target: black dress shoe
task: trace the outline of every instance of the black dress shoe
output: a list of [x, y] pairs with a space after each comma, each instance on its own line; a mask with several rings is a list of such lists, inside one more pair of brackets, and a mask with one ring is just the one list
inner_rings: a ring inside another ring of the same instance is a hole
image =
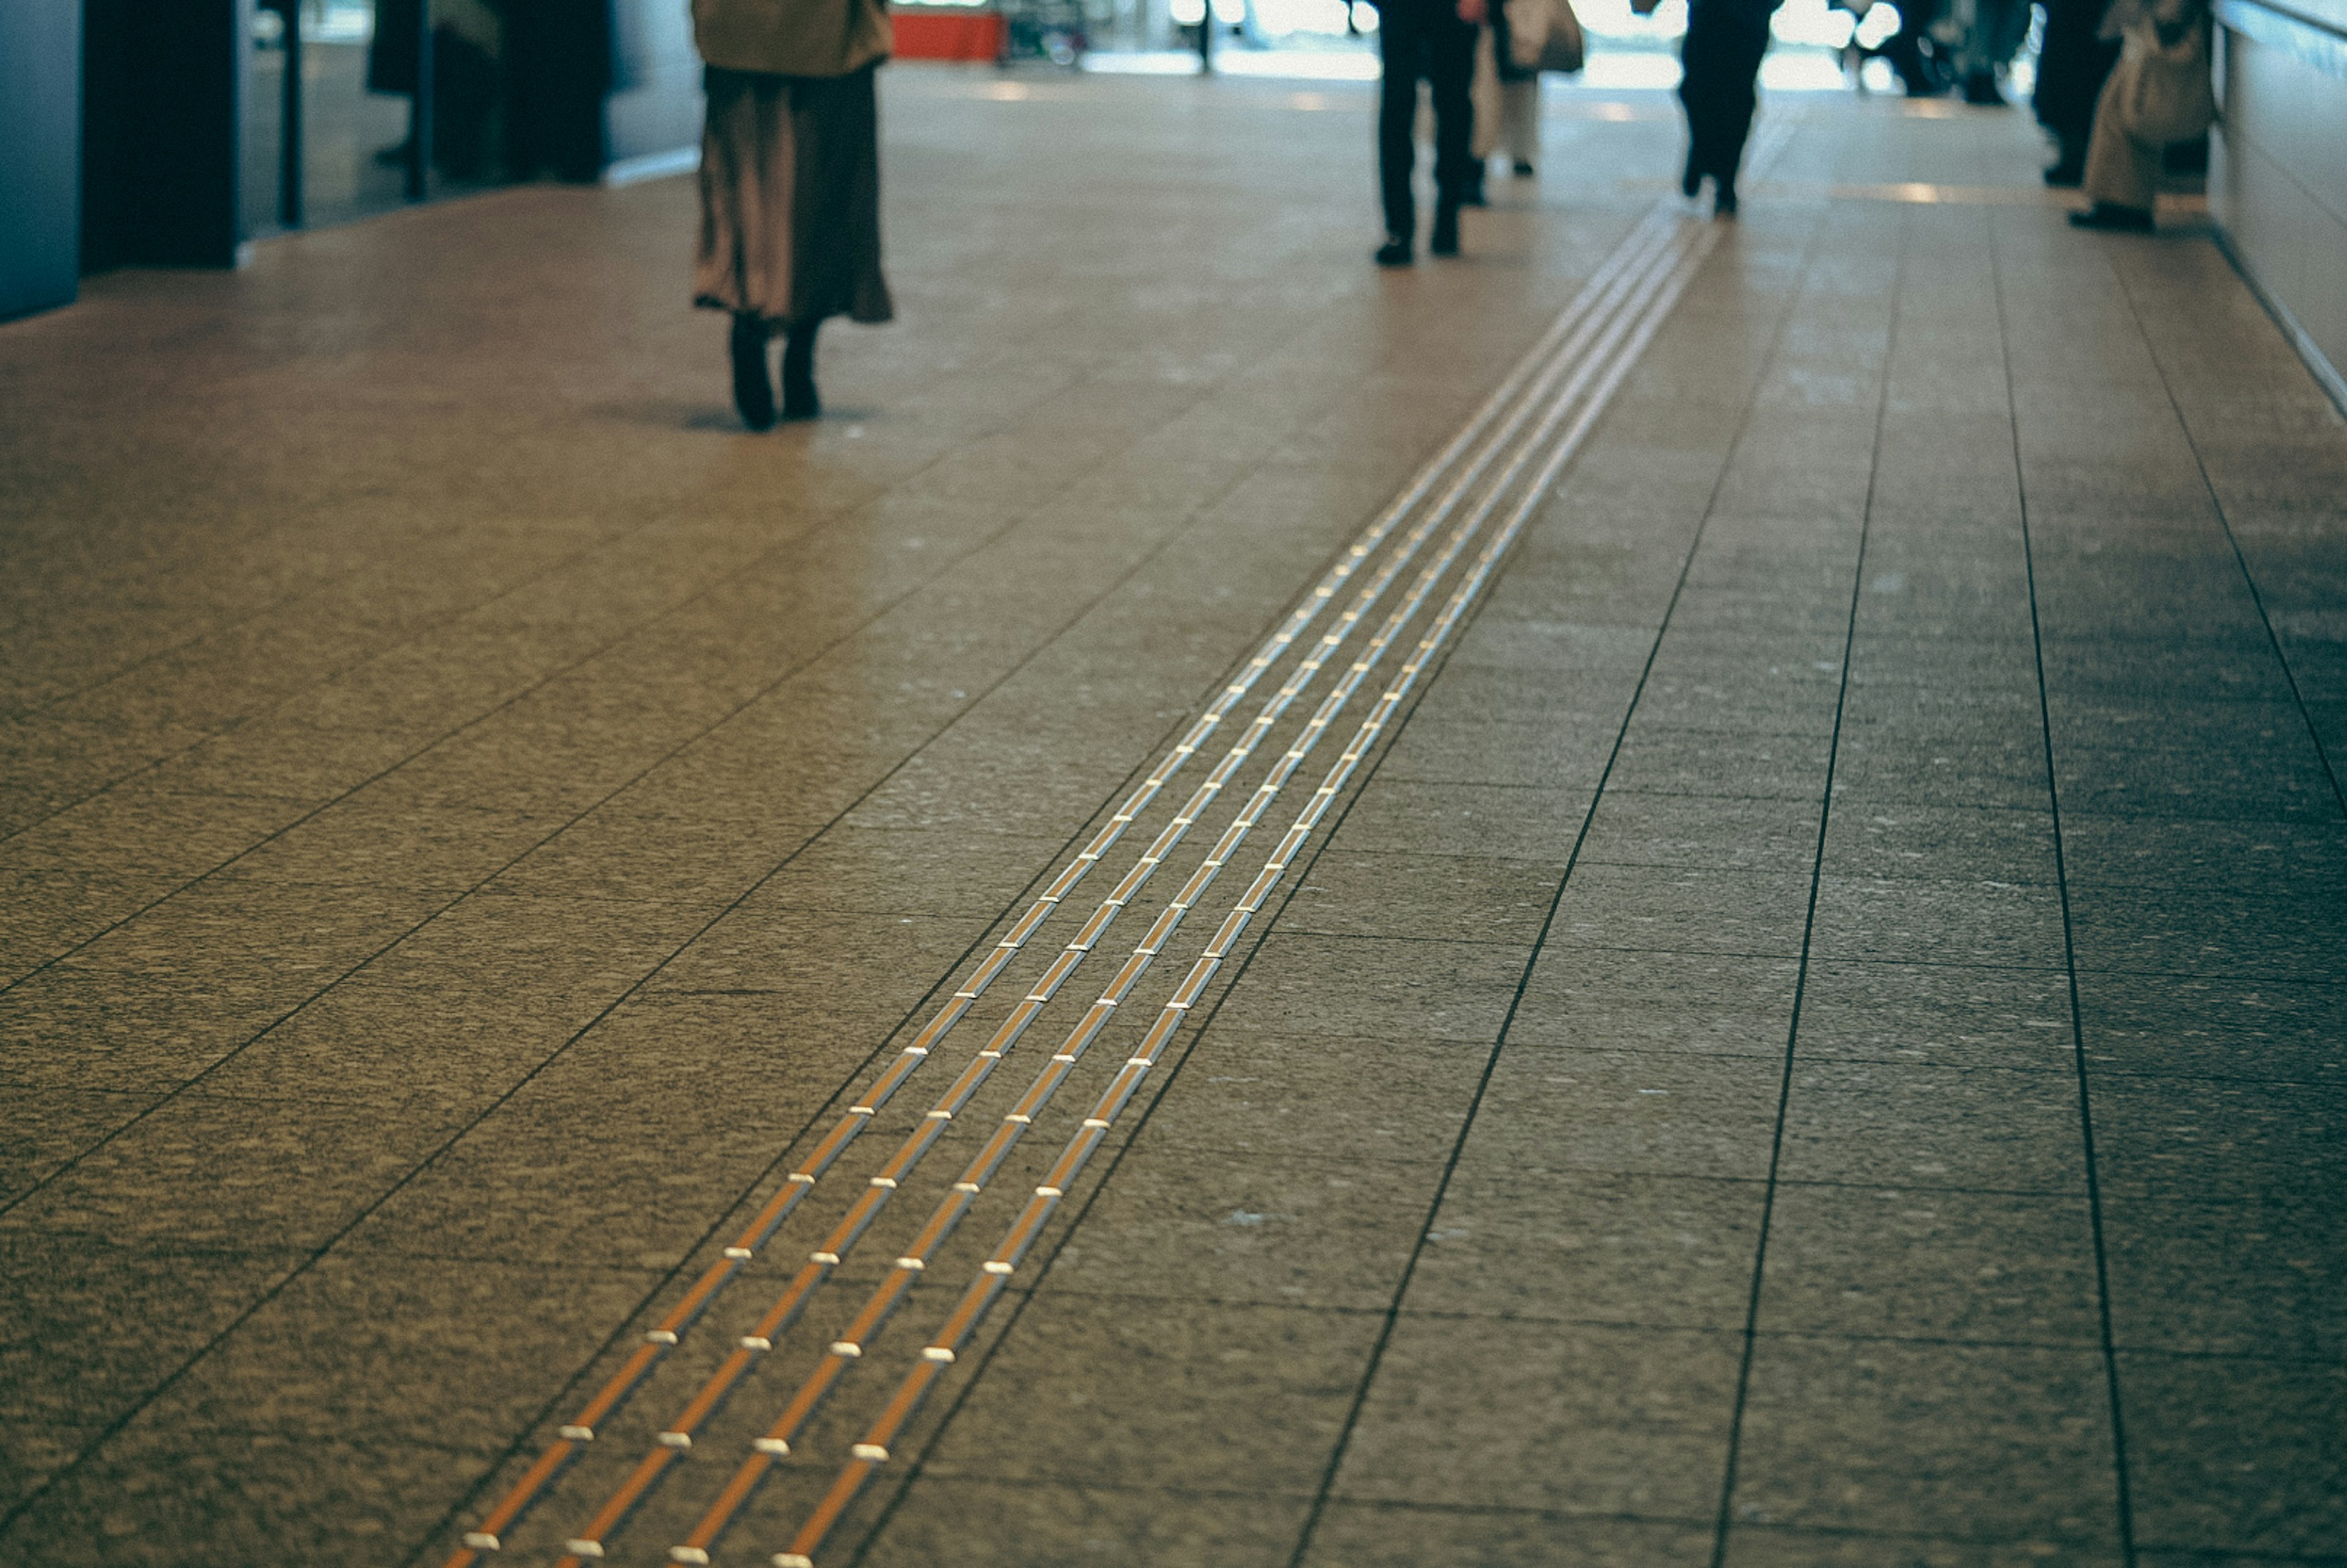
[[1515, 178], [1523, 179], [1534, 178], [1536, 174], [1535, 167], [1532, 162], [1519, 159], [1512, 164], [1512, 173]]
[[2153, 214], [2147, 210], [2098, 200], [2088, 210], [2069, 213], [2068, 221], [2074, 226], [2084, 229], [2126, 232], [2148, 233], [2155, 228]]
[[730, 343], [734, 402], [744, 424], [754, 432], [771, 429], [776, 421], [774, 394], [765, 362], [767, 337], [763, 322], [745, 313], [735, 314]]
[[2056, 189], [2077, 189], [2083, 182], [2084, 169], [2083, 162], [2073, 163], [2064, 159], [2044, 169], [2043, 179], [2046, 186]]
[[2004, 107], [2007, 101], [2001, 93], [1993, 71], [1977, 71], [1967, 75], [1963, 87], [1963, 99], [1967, 104], [1983, 107]]
[[1440, 257], [1455, 257], [1460, 251], [1459, 221], [1457, 209], [1445, 208], [1438, 210], [1433, 222], [1429, 246], [1430, 254]]
[[1721, 183], [1715, 186], [1713, 216], [1718, 220], [1733, 220], [1737, 215], [1738, 204], [1737, 195], [1732, 185]]
[[1704, 174], [1696, 162], [1695, 156], [1691, 150], [1683, 174], [1681, 189], [1684, 195], [1691, 200], [1696, 197], [1700, 190]]
[[1395, 268], [1411, 266], [1414, 258], [1410, 241], [1403, 237], [1390, 237], [1374, 253], [1374, 261], [1379, 267]]

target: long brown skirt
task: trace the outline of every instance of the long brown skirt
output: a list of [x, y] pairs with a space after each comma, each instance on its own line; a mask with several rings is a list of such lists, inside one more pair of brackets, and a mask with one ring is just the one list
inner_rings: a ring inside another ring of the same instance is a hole
[[706, 117], [700, 180], [702, 216], [695, 275], [695, 304], [759, 317], [775, 333], [843, 314], [863, 323], [887, 322], [894, 311], [881, 265], [876, 66], [836, 78], [802, 77], [711, 68], [706, 69]]

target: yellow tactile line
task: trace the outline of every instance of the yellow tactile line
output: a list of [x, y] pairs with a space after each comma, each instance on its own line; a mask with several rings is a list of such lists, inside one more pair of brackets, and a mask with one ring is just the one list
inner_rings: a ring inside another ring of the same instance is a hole
[[[1026, 942], [1234, 708], [1332, 600], [1348, 579], [1520, 395], [1588, 314], [1604, 290], [1650, 252], [1669, 230], [1658, 212], [1645, 218], [1448, 445], [1348, 548], [1278, 630], [1261, 646], [1201, 718], [979, 965], [936, 1015], [799, 1165], [742, 1233], [569, 1423], [446, 1562], [445, 1568], [472, 1568], [481, 1552], [493, 1552], [551, 1481], [627, 1400], [737, 1272], [779, 1228], [827, 1169], [1022, 948]], [[1517, 425], [1512, 419], [1453, 485], [1440, 505], [1446, 514]]]
[[[584, 1528], [566, 1542], [562, 1568], [601, 1557], [608, 1540], [656, 1485], [733, 1389], [803, 1313], [807, 1304], [1053, 995], [1237, 770], [1403, 570], [1585, 350], [1589, 337], [1635, 280], [1637, 266], [1670, 240], [1670, 229], [1660, 226], [1601, 275], [1561, 320], [1573, 329], [1488, 445], [1381, 564], [1372, 579], [1264, 709], [1178, 815], [903, 1143], [758, 1324], [745, 1335]], [[1163, 916], [1092, 1011], [1096, 1030], [1145, 969], [1172, 928]], [[1301, 753], [1284, 759], [1276, 777], [1218, 843], [1207, 864], [1217, 869], [1292, 773]], [[999, 1139], [975, 1166], [989, 1173], [1010, 1147]], [[1307, 730], [1314, 743], [1335, 710], [1325, 703]], [[1065, 1075], [1081, 1050], [1071, 1047], [1045, 1073]], [[1176, 897], [1174, 925], [1202, 888], [1193, 886]], [[1431, 589], [1423, 581], [1410, 601], [1413, 611]], [[1348, 697], [1361, 677], [1358, 664], [1343, 688]], [[978, 1188], [967, 1175], [957, 1187], [974, 1196]], [[958, 1211], [934, 1240], [941, 1242], [959, 1217]], [[1455, 542], [1442, 559], [1446, 569], [1462, 545]], [[1476, 515], [1476, 528], [1490, 513], [1489, 500]]]
[[[1429, 663], [1448, 641], [1715, 241], [1716, 231], [1705, 230], [1647, 281], [1605, 333], [1599, 355], [1615, 354], [1595, 389], [1579, 398], [1603, 358], [1586, 365], [1486, 499], [1487, 513], [1577, 405], [1582, 415], [1555, 444], [1497, 536], [1486, 546], [1328, 774], [1070, 1142], [946, 1324], [934, 1337], [790, 1548], [772, 1558], [777, 1568], [811, 1568], [811, 1555], [936, 1381], [977, 1329], [1055, 1210], [1261, 907]], [[856, 1359], [924, 1268], [923, 1248], [937, 1245], [966, 1210], [971, 1194], [960, 1194], [942, 1205], [909, 1256], [877, 1289], [773, 1430], [761, 1440], [687, 1542], [671, 1550], [671, 1562], [703, 1564], [724, 1527], [841, 1373]], [[1005, 1153], [1068, 1069], [1058, 1060], [996, 1135]], [[1472, 536], [1464, 528], [1445, 560], [1429, 568], [1418, 592], [1380, 633], [1380, 644], [1396, 636]], [[1107, 1022], [1107, 1015], [1089, 1015], [1070, 1040], [1071, 1052], [1085, 1047]], [[1348, 677], [1355, 687], [1368, 671], [1367, 650]], [[1211, 861], [1195, 890], [1202, 894], [1216, 865]]]

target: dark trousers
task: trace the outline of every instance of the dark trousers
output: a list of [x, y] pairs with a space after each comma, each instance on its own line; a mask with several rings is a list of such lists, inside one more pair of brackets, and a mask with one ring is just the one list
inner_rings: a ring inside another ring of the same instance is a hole
[[1691, 142], [1690, 165], [1697, 174], [1710, 174], [1722, 189], [1733, 187], [1757, 104], [1757, 72], [1769, 40], [1768, 12], [1749, 5], [1697, 2], [1691, 9], [1682, 49], [1683, 79], [1678, 90], [1687, 118]]
[[1414, 132], [1419, 80], [1430, 83], [1436, 125], [1436, 179], [1439, 208], [1454, 211], [1468, 190], [1473, 169], [1471, 87], [1477, 28], [1459, 20], [1449, 0], [1386, 0], [1380, 6], [1378, 35], [1382, 66], [1378, 145], [1381, 192], [1388, 234], [1406, 238], [1415, 235], [1416, 215], [1412, 181], [1416, 155]]

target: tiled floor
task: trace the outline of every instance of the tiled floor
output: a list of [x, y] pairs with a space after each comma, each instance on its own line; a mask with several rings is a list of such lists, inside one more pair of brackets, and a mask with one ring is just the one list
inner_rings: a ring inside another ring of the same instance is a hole
[[[2346, 1292], [2347, 432], [2187, 210], [2154, 241], [2076, 235], [2034, 184], [2036, 146], [2018, 114], [1788, 97], [1737, 228], [1714, 231], [1664, 202], [1678, 134], [1661, 94], [1555, 94], [1539, 189], [1501, 180], [1460, 263], [1376, 273], [1360, 88], [897, 70], [887, 77], [894, 328], [826, 335], [825, 423], [752, 438], [723, 408], [718, 323], [682, 309], [691, 185], [518, 191], [268, 245], [243, 274], [109, 277], [76, 310], [0, 330], [1, 805], [1, 1559], [67, 1564], [442, 1563], [606, 1387], [625, 1389], [488, 1560], [552, 1563], [582, 1534], [619, 1563], [664, 1562], [812, 1375], [838, 1380], [736, 1515], [714, 1561], [888, 1564], [2189, 1564], [2347, 1562]], [[712, 1413], [683, 1409], [802, 1270], [826, 1285]], [[1040, 1074], [1067, 1082], [973, 1198], [963, 1168]], [[1409, 487], [1463, 429], [1514, 488], [1479, 487]], [[876, 1464], [851, 1459], [904, 1378], [932, 1390]], [[591, 1522], [648, 1452], [668, 1467], [621, 1523]], [[924, 1114], [993, 1040], [1007, 1054], [948, 1121]], [[865, 1479], [820, 1542], [802, 1530], [840, 1474]], [[1020, 1035], [1012, 1007], [1063, 953], [1064, 982]], [[1242, 844], [1225, 830], [1282, 769], [1294, 775]], [[973, 1280], [991, 1307], [969, 1337], [940, 1327]], [[984, 979], [1039, 896], [1059, 911]], [[1251, 665], [1297, 602], [1334, 606]], [[892, 1280], [907, 1293], [885, 1331], [857, 1308]], [[1118, 821], [1177, 741], [1196, 754]], [[969, 1221], [928, 1246], [923, 1216], [968, 1199]], [[862, 1114], [891, 1061], [922, 1070]], [[1079, 888], [1054, 874], [1111, 838]]]

